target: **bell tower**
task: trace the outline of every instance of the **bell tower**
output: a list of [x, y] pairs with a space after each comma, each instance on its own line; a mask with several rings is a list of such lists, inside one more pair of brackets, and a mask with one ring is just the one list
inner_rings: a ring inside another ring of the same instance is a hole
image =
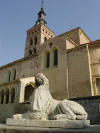
[[46, 13], [44, 11], [44, 1], [42, 0], [42, 3], [41, 8], [38, 14], [38, 18], [35, 25], [30, 29], [27, 31], [27, 34], [26, 43], [24, 57], [30, 56], [37, 53], [37, 47], [41, 45], [46, 41], [49, 39], [54, 37], [54, 32], [53, 32], [48, 28], [47, 23], [45, 20]]

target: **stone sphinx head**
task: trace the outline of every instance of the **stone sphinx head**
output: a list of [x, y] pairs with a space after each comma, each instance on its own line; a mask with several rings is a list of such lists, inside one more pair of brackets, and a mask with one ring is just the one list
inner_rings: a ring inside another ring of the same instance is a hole
[[41, 73], [39, 73], [35, 75], [35, 78], [36, 86], [39, 86], [43, 84], [44, 82], [44, 75]]

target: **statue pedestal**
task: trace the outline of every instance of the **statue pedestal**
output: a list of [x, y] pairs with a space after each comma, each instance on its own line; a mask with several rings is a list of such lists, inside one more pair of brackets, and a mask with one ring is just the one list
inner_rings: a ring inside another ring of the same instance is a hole
[[8, 118], [6, 121], [6, 125], [11, 126], [17, 126], [28, 127], [32, 127], [47, 128], [66, 128], [71, 129], [75, 128], [78, 129], [88, 127], [90, 125], [90, 121], [88, 120], [32, 120], [18, 119], [12, 119]]

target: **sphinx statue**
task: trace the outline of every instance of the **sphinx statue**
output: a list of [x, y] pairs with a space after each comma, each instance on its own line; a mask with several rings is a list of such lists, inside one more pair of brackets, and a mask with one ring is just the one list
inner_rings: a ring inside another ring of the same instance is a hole
[[39, 74], [35, 75], [35, 89], [34, 89], [32, 94], [30, 98], [30, 110], [26, 113], [13, 115], [13, 119], [18, 119], [35, 120], [86, 120], [88, 115], [84, 108], [79, 104], [73, 101], [67, 99], [63, 100], [55, 100], [51, 95], [49, 88], [49, 82], [47, 78], [41, 73], [37, 73]]

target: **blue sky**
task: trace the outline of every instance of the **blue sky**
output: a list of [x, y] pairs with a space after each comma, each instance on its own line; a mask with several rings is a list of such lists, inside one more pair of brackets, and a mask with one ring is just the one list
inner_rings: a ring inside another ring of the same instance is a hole
[[[34, 25], [36, 20], [37, 20], [37, 14], [40, 9], [41, 4], [41, 0], [0, 0], [0, 66], [7, 64], [13, 61], [24, 57], [24, 53], [26, 36], [26, 31]], [[86, 33], [90, 38], [91, 40], [95, 40], [100, 39], [100, 0], [44, 0], [45, 2], [45, 11], [47, 15], [46, 20], [48, 23], [49, 28], [50, 28], [54, 31], [56, 36], [57, 35], [66, 32], [72, 29], [77, 27], [81, 27]]]

